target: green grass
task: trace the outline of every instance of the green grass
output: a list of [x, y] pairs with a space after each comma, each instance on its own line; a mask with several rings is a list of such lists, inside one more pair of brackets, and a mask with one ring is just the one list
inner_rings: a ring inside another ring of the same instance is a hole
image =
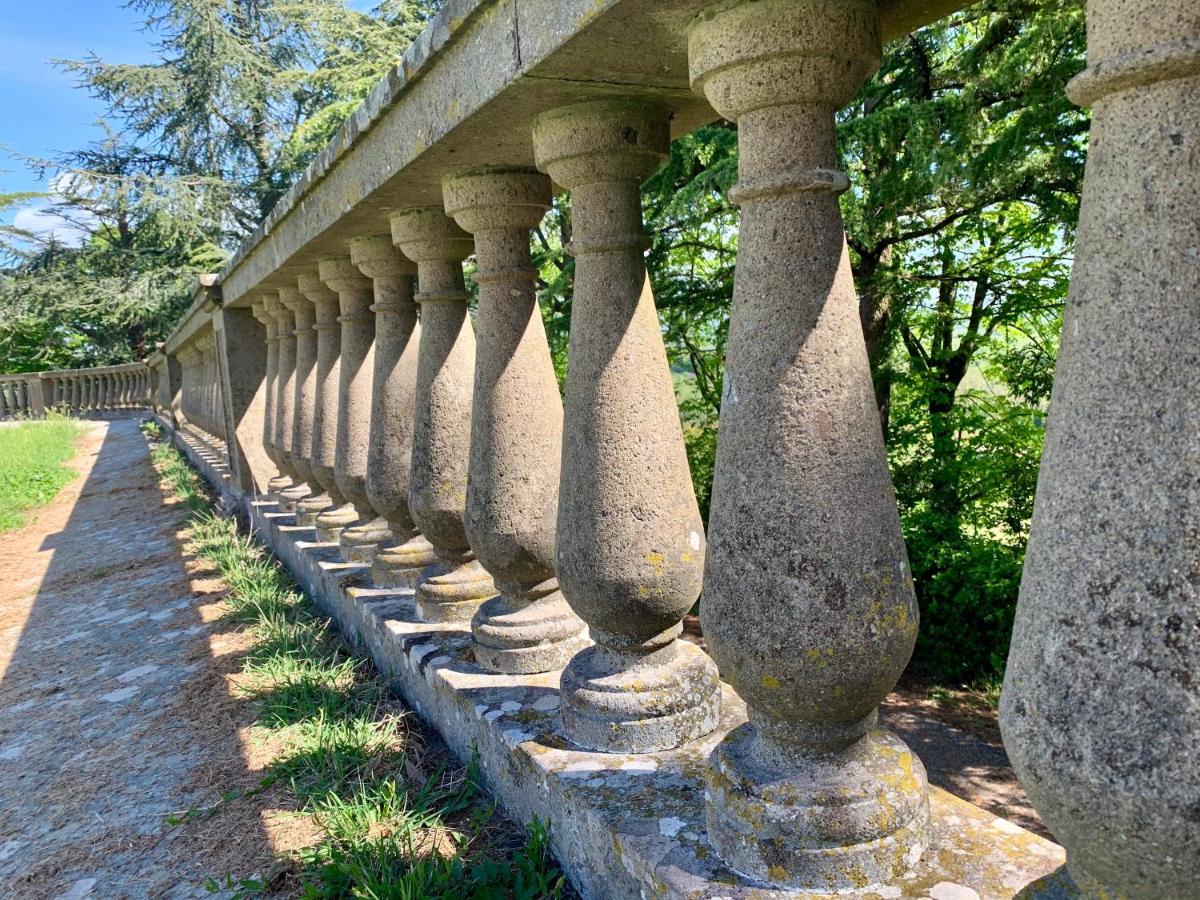
[[65, 465], [74, 455], [76, 442], [83, 428], [77, 423], [55, 414], [43, 421], [30, 421], [0, 428], [0, 534], [25, 525], [30, 511], [50, 502], [77, 474]]
[[[460, 766], [443, 751], [430, 752], [369, 660], [347, 645], [274, 560], [228, 520], [211, 514], [203, 482], [174, 448], [159, 443], [152, 454], [162, 476], [187, 505], [189, 549], [217, 569], [228, 590], [227, 617], [250, 631], [253, 644], [242, 660], [241, 690], [255, 706], [255, 735], [281, 748], [268, 767], [260, 789], [284, 784], [298, 810], [311, 815], [324, 837], [263, 875], [221, 874], [207, 880], [208, 890], [247, 897], [284, 890], [314, 900], [321, 898], [557, 898], [570, 890], [549, 852], [546, 826], [534, 821], [524, 835], [503, 821], [479, 787], [476, 765]], [[258, 792], [226, 792], [216, 805], [171, 816], [172, 826], [220, 813], [222, 807]]]

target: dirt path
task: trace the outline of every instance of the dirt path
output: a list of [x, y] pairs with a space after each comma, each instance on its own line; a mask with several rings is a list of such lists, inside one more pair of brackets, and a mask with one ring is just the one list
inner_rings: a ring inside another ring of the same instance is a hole
[[222, 876], [230, 856], [268, 859], [273, 845], [256, 808], [249, 817], [222, 818], [222, 830], [237, 829], [236, 843], [202, 826], [170, 827], [166, 816], [213, 800], [224, 789], [242, 787], [256, 776], [238, 738], [247, 716], [226, 686], [244, 636], [226, 630], [204, 580], [189, 574], [177, 540], [182, 511], [164, 500], [135, 420], [92, 424], [72, 465], [81, 475], [23, 528], [0, 537], [0, 898], [210, 897], [203, 884], [206, 875]]

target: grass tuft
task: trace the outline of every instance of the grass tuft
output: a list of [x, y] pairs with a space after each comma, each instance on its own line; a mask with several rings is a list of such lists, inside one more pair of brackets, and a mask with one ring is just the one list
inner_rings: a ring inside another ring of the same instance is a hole
[[22, 422], [0, 428], [0, 534], [25, 525], [30, 511], [50, 502], [77, 474], [65, 465], [74, 456], [76, 443], [83, 430], [80, 424], [51, 411], [45, 420]]
[[[240, 689], [255, 705], [254, 737], [279, 748], [268, 766], [262, 787], [284, 785], [299, 811], [309, 814], [324, 837], [281, 861], [274, 875], [228, 873], [206, 879], [208, 891], [240, 897], [297, 892], [305, 898], [517, 898], [523, 900], [564, 897], [570, 888], [549, 852], [547, 826], [536, 821], [515, 841], [512, 826], [499, 827], [496, 810], [480, 789], [477, 765], [451, 766], [448, 756], [429, 754], [369, 660], [350, 647], [292, 582], [285, 571], [231, 521], [212, 514], [203, 482], [175, 448], [159, 443], [152, 455], [163, 478], [185, 503], [189, 519], [187, 538], [191, 551], [211, 565], [227, 587], [226, 618], [249, 630], [254, 642], [241, 661]], [[260, 791], [224, 794], [216, 805], [174, 816], [171, 825], [217, 814], [226, 806]]]

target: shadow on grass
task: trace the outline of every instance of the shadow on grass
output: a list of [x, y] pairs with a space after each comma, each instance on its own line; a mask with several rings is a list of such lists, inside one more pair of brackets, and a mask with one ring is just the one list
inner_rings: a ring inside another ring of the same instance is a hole
[[546, 830], [536, 821], [526, 834], [502, 817], [480, 788], [475, 763], [464, 767], [392, 697], [370, 660], [353, 650], [302, 595], [278, 563], [227, 520], [210, 514], [198, 476], [171, 447], [160, 446], [155, 452], [156, 463], [193, 512], [188, 536], [194, 553], [212, 565], [228, 590], [224, 600], [228, 624], [249, 630], [252, 642], [240, 659], [239, 694], [255, 706], [254, 733], [273, 749], [265, 770], [272, 785], [285, 785], [296, 808], [310, 817], [318, 836], [263, 877], [243, 877], [234, 872], [211, 880], [208, 887], [241, 896], [299, 890], [311, 898], [359, 896], [378, 898], [550, 898], [570, 895], [566, 880], [550, 855]]

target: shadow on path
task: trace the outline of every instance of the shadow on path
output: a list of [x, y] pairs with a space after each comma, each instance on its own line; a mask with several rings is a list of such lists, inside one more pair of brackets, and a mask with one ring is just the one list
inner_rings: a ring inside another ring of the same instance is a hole
[[212, 896], [202, 886], [206, 875], [221, 875], [253, 857], [270, 858], [271, 845], [257, 812], [215, 825], [169, 826], [168, 815], [217, 801], [222, 792], [258, 779], [251, 761], [244, 758], [239, 733], [248, 723], [248, 704], [230, 695], [228, 676], [236, 670], [247, 638], [219, 619], [219, 586], [185, 560], [178, 538], [184, 511], [161, 491], [135, 418], [91, 424], [72, 465], [82, 474], [22, 529], [0, 537], [0, 897], [41, 898], [183, 897]]

